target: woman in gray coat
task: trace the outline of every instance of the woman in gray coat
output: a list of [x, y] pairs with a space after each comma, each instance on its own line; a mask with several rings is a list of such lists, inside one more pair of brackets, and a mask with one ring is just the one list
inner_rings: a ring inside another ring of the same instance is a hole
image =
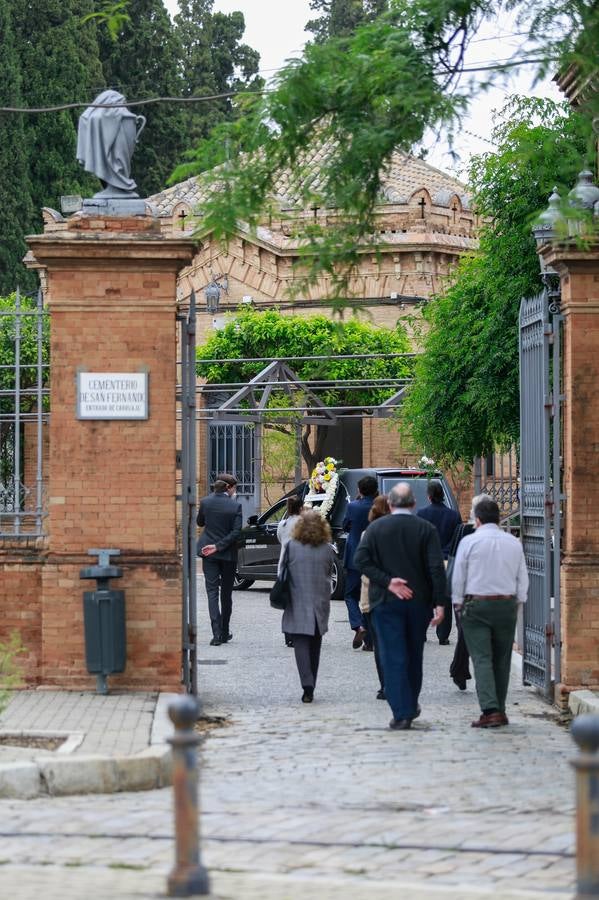
[[[277, 527], [277, 538], [281, 546], [280, 554], [278, 564], [277, 574], [279, 575], [281, 571], [281, 566], [286, 546], [291, 539], [296, 524], [302, 511], [303, 503], [302, 499], [298, 495], [293, 495], [287, 499], [286, 510], [286, 516], [279, 523]], [[285, 643], [287, 647], [293, 647], [293, 641], [290, 635], [286, 632], [285, 637]]]
[[303, 690], [302, 703], [312, 703], [319, 665], [322, 636], [327, 632], [330, 611], [331, 579], [335, 555], [331, 543], [331, 530], [325, 519], [317, 511], [307, 510], [300, 516], [287, 547], [287, 556], [291, 601], [284, 611], [282, 619], [282, 630], [292, 638], [300, 681]]

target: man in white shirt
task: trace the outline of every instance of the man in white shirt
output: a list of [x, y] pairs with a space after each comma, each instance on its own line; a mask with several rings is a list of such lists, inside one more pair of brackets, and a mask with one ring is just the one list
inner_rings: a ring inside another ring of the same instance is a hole
[[477, 693], [482, 712], [480, 718], [471, 723], [473, 727], [491, 728], [509, 724], [505, 710], [518, 605], [527, 602], [528, 576], [522, 545], [518, 539], [499, 528], [499, 507], [490, 497], [482, 496], [474, 505], [476, 532], [462, 539], [458, 547], [452, 579], [452, 598], [454, 607], [461, 610], [461, 619], [464, 636], [474, 666]]

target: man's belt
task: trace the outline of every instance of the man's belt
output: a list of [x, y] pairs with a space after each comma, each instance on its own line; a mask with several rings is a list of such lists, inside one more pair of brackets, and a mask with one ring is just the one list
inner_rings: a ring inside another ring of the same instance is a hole
[[476, 595], [466, 594], [464, 600], [511, 600], [516, 599], [514, 595], [497, 595], [499, 594], [491, 595]]

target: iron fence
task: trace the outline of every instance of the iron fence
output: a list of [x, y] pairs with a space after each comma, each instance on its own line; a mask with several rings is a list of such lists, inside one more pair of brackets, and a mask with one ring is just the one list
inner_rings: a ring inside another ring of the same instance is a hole
[[49, 414], [49, 321], [44, 309], [41, 289], [34, 297], [22, 294], [17, 287], [15, 294], [0, 301], [0, 538], [25, 539], [43, 537], [46, 509], [44, 482], [44, 458], [45, 432]]

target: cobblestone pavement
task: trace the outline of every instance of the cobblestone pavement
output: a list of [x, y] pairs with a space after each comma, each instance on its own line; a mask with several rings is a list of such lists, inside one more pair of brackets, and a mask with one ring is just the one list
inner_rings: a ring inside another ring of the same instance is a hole
[[[254, 589], [236, 595], [232, 642], [217, 648], [202, 644], [200, 676], [205, 715], [228, 716], [230, 724], [209, 734], [202, 748], [202, 796], [203, 858], [213, 874], [215, 896], [281, 900], [356, 900], [372, 895], [378, 898], [476, 898], [573, 897], [574, 874], [572, 741], [550, 707], [514, 680], [508, 707], [509, 728], [480, 732], [469, 727], [477, 712], [473, 689], [460, 694], [446, 675], [453, 647], [440, 647], [432, 634], [426, 648], [423, 712], [412, 731], [397, 733], [386, 729], [390, 714], [387, 704], [374, 699], [377, 687], [372, 654], [351, 650], [344, 604], [334, 604], [331, 633], [325, 639], [315, 703], [302, 705], [292, 651], [284, 646], [277, 614], [269, 608], [265, 592]], [[31, 900], [44, 891], [45, 900], [109, 900], [159, 896], [173, 859], [171, 791], [0, 803], [0, 897]], [[200, 624], [206, 629], [205, 601], [200, 599]]]

